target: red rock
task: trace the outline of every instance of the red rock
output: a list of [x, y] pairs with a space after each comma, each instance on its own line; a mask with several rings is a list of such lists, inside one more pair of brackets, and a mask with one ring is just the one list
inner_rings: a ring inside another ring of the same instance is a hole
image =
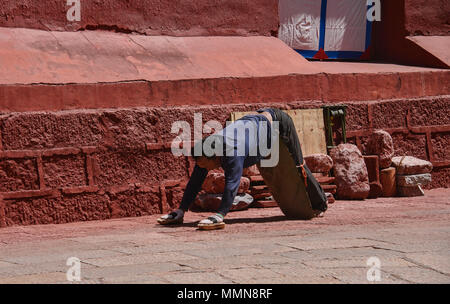
[[392, 159], [394, 155], [394, 148], [393, 141], [391, 136], [388, 132], [381, 130], [375, 130], [370, 137], [366, 147], [366, 154], [377, 155], [379, 156], [379, 162], [380, 168], [387, 168], [391, 165]]
[[219, 190], [224, 188], [224, 174], [220, 173], [216, 173], [214, 172], [208, 174], [202, 186], [202, 190], [203, 190], [208, 193], [222, 193], [224, 192]]
[[334, 148], [330, 151], [330, 155], [333, 160], [334, 164], [333, 166], [335, 178], [335, 183], [337, 186], [337, 196], [341, 199], [364, 199], [368, 197], [370, 188], [367, 169], [362, 155], [357, 146], [350, 144], [341, 144]]
[[197, 197], [197, 198], [194, 205], [200, 210], [198, 211], [213, 211], [211, 212], [217, 211], [221, 203], [221, 195], [217, 194], [202, 194]]
[[369, 185], [370, 185], [370, 189], [368, 198], [375, 198], [379, 197], [383, 195], [383, 190], [382, 186], [380, 182], [370, 182]]
[[328, 204], [333, 204], [335, 201], [335, 199], [332, 193], [326, 192], [325, 195], [326, 195]]
[[331, 169], [333, 166], [333, 161], [331, 157], [325, 154], [313, 154], [304, 157], [306, 164], [311, 171], [311, 172], [316, 173], [328, 173]]
[[254, 165], [243, 169], [243, 176], [246, 177], [256, 176], [260, 176], [260, 173], [256, 165]]
[[431, 162], [414, 157], [410, 156], [400, 156], [392, 158], [392, 164], [396, 169], [396, 175], [410, 175], [428, 173], [432, 172], [433, 166]]
[[397, 185], [403, 187], [410, 187], [418, 185], [425, 185], [429, 184], [432, 180], [432, 177], [430, 173], [424, 173], [426, 174], [406, 175], [397, 175], [396, 178]]
[[397, 191], [396, 186], [396, 169], [393, 167], [389, 167], [391, 168], [387, 168], [380, 171], [380, 182], [382, 186], [383, 196], [386, 197], [391, 197], [395, 196]]
[[[211, 172], [213, 173], [209, 173], [204, 182], [202, 186], [202, 189], [207, 193], [222, 194], [224, 190], [225, 186], [225, 177], [223, 173]], [[241, 177], [241, 182], [238, 191], [238, 193], [244, 193], [248, 191], [250, 184], [250, 180], [246, 177]]]

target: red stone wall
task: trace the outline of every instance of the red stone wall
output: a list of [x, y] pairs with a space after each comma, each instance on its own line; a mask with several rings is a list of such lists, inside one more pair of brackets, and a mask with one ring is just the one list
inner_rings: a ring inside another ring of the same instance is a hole
[[132, 32], [151, 35], [192, 36], [225, 35], [240, 35], [245, 36], [252, 35], [275, 36], [278, 28], [278, 0], [197, 0], [193, 1], [185, 0], [105, 0], [99, 1], [81, 0], [81, 22], [71, 22], [67, 21], [66, 13], [69, 8], [66, 4], [66, 0], [47, 0], [43, 1], [29, 0], [0, 1], [0, 27], [16, 27], [60, 31], [70, 31], [102, 29], [128, 33]]
[[447, 150], [450, 143], [450, 99], [446, 96], [419, 99], [379, 101], [372, 103], [362, 103], [350, 104], [348, 110], [349, 115], [347, 124], [349, 131], [347, 135], [350, 141], [358, 145], [363, 152], [365, 151], [365, 144], [371, 131], [375, 129], [382, 129], [390, 133], [393, 138], [394, 146], [396, 155], [410, 155], [429, 160], [434, 164], [433, 181], [428, 188], [450, 187], [449, 177], [450, 173], [450, 155]]
[[[185, 157], [174, 157], [170, 150], [170, 144], [175, 135], [170, 133], [171, 124], [177, 120], [185, 120], [192, 123], [194, 111], [202, 113], [204, 122], [211, 119], [226, 121], [232, 111], [244, 111], [269, 106], [281, 106], [275, 103], [266, 104], [175, 107], [137, 108], [110, 110], [77, 110], [53, 112], [30, 112], [5, 114], [0, 116], [1, 143], [0, 160], [0, 192], [4, 198], [0, 205], [0, 225], [61, 223], [75, 221], [145, 215], [165, 212], [179, 203], [186, 182], [193, 165], [191, 160]], [[431, 160], [434, 166], [432, 187], [450, 187], [450, 159], [447, 148], [450, 143], [450, 98], [446, 96], [404, 100], [386, 100], [370, 102], [348, 102], [348, 138], [363, 150], [366, 139], [371, 130], [381, 128], [392, 134], [397, 155], [412, 155]], [[322, 106], [322, 102], [292, 102], [284, 104], [283, 108], [308, 108]]]

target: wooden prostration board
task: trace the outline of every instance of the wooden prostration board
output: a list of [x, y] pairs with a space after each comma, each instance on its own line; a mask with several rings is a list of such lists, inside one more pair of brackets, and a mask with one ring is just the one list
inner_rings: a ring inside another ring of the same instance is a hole
[[[327, 154], [324, 122], [323, 117], [323, 109], [296, 109], [294, 110], [286, 110], [284, 111], [292, 118], [301, 144], [303, 155], [305, 156], [318, 153]], [[249, 114], [257, 114], [257, 112], [235, 112], [231, 114], [231, 120], [233, 121]]]

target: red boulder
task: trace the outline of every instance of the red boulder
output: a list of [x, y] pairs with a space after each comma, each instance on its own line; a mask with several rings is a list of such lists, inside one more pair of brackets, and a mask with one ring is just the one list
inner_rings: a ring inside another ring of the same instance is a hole
[[243, 169], [243, 176], [245, 177], [256, 176], [260, 175], [260, 173], [256, 165], [254, 165]]
[[366, 147], [366, 154], [371, 155], [379, 155], [379, 165], [382, 169], [390, 167], [394, 153], [394, 148], [393, 141], [391, 136], [388, 132], [381, 130], [375, 130], [370, 137]]
[[357, 146], [350, 144], [341, 144], [330, 151], [330, 155], [333, 160], [334, 164], [333, 166], [335, 178], [335, 183], [337, 186], [337, 196], [341, 199], [366, 199], [369, 194], [370, 188], [367, 169], [362, 155]]
[[394, 168], [395, 166], [397, 175], [410, 175], [430, 173], [434, 167], [431, 162], [414, 157], [410, 156], [399, 156], [392, 158], [392, 163]]
[[[211, 172], [213, 173], [209, 173], [204, 182], [202, 186], [202, 189], [207, 193], [222, 194], [224, 190], [225, 186], [225, 177], [223, 173]], [[243, 193], [247, 192], [250, 186], [250, 180], [246, 177], [241, 177], [240, 187], [239, 185], [238, 193]]]
[[305, 162], [311, 172], [316, 173], [328, 173], [331, 169], [333, 166], [333, 161], [331, 157], [325, 154], [313, 154], [304, 157]]

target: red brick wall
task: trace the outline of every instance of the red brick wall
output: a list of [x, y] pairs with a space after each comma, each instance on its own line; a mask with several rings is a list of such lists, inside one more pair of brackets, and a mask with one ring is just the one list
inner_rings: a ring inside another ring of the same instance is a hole
[[48, 0], [42, 1], [28, 0], [0, 1], [0, 27], [15, 27], [62, 31], [92, 30], [99, 29], [116, 31], [128, 33], [133, 32], [150, 35], [193, 36], [224, 35], [261, 35], [265, 36], [276, 35], [278, 27], [278, 0], [253, 0], [249, 1], [237, 0], [197, 0], [193, 1], [183, 0], [105, 0], [99, 1], [81, 0], [81, 22], [71, 22], [67, 21], [66, 13], [69, 8], [64, 0]]
[[[173, 207], [180, 201], [183, 189], [193, 165], [191, 160], [185, 157], [175, 158], [170, 151], [170, 142], [176, 136], [170, 133], [171, 124], [177, 120], [185, 120], [192, 123], [194, 111], [202, 113], [204, 122], [211, 119], [226, 121], [232, 111], [245, 111], [267, 106], [280, 106], [280, 104], [266, 103], [267, 104], [176, 107], [137, 108], [110, 110], [75, 110], [71, 111], [8, 113], [0, 116], [1, 143], [0, 158], [0, 193], [4, 198], [0, 205], [0, 225], [60, 223], [75, 221], [146, 215], [164, 212]], [[348, 102], [348, 138], [363, 150], [365, 141], [371, 130], [381, 128], [392, 134], [397, 154], [402, 155], [407, 154], [431, 160], [435, 166], [432, 187], [449, 187], [450, 159], [447, 148], [450, 143], [450, 98], [446, 96], [404, 100], [386, 100], [370, 102]], [[286, 108], [308, 108], [322, 106], [322, 102], [292, 102], [281, 105]]]
[[449, 177], [450, 173], [450, 155], [447, 150], [450, 143], [450, 98], [446, 97], [435, 97], [419, 99], [377, 101], [373, 103], [358, 103], [349, 105], [348, 132], [347, 136], [351, 142], [356, 143], [364, 153], [366, 140], [373, 129], [382, 129], [389, 132], [393, 138], [394, 146], [396, 155], [409, 155], [429, 160], [434, 164], [433, 181], [428, 188], [450, 187]]

